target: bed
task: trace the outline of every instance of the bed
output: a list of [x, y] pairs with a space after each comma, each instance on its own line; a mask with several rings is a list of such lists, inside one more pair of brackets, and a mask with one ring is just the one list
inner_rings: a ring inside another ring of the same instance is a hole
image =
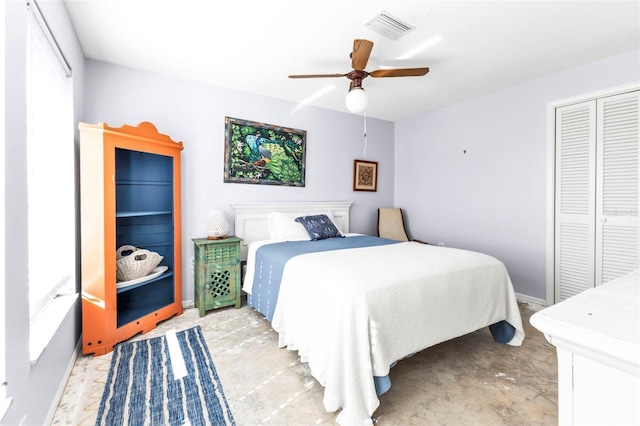
[[[451, 248], [437, 247], [416, 242], [400, 242], [349, 232], [349, 212], [352, 202], [232, 204], [235, 214], [235, 234], [243, 239], [242, 257], [247, 261], [243, 287], [248, 296], [248, 304], [266, 317], [279, 336], [279, 346], [298, 351], [301, 361], [307, 362], [312, 374], [325, 388], [323, 403], [328, 412], [341, 410], [336, 419], [340, 425], [372, 424], [374, 413], [379, 404], [378, 396], [389, 389], [388, 371], [397, 361], [437, 344], [489, 326], [496, 341], [516, 346], [522, 343], [524, 335], [519, 309], [508, 273], [502, 262], [485, 254]], [[300, 229], [295, 217], [325, 218], [337, 228], [337, 235], [312, 241]]]

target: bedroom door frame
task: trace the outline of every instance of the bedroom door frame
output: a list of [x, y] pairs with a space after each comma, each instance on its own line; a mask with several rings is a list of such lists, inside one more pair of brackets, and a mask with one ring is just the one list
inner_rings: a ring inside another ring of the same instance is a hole
[[[546, 229], [546, 305], [550, 306], [556, 303], [555, 296], [556, 292], [555, 273], [555, 213], [556, 209], [555, 194], [556, 178], [555, 180], [556, 160], [556, 109], [561, 107], [593, 100], [604, 97], [640, 90], [640, 81], [632, 83], [618, 86], [602, 90], [553, 101], [547, 103], [547, 192]], [[640, 227], [637, 234], [640, 240]], [[640, 252], [638, 258], [640, 264]]]

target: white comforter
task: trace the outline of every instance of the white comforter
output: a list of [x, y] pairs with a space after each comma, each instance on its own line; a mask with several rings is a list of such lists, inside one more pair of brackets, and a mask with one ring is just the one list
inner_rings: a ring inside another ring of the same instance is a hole
[[482, 328], [505, 319], [517, 330], [510, 344], [519, 345], [525, 339], [520, 314], [511, 281], [503, 264], [491, 256], [473, 252], [409, 242], [390, 245], [301, 255], [290, 260], [284, 270], [279, 297], [272, 324], [279, 335], [279, 346], [298, 351], [302, 360], [308, 362], [313, 376], [325, 387], [324, 404], [328, 411], [342, 410], [336, 421], [344, 425], [372, 424], [371, 417], [379, 404], [372, 376], [386, 376], [393, 362], [423, 349]]

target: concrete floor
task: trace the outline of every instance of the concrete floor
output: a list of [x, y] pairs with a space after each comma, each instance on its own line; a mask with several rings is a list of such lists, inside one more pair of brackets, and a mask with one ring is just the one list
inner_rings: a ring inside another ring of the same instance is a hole
[[[526, 335], [522, 347], [495, 344], [487, 328], [432, 347], [399, 362], [391, 371], [392, 388], [380, 398], [380, 405], [375, 414], [379, 425], [557, 425], [557, 362], [555, 348], [546, 341], [541, 333], [530, 325], [529, 320], [534, 311], [526, 307], [520, 307]], [[322, 402], [324, 388], [311, 376], [307, 365], [299, 362], [296, 352], [277, 348], [277, 335], [262, 315], [243, 305], [242, 309], [226, 308], [210, 311], [200, 319], [197, 309], [186, 309], [183, 315], [164, 322], [151, 332], [133, 339], [142, 339], [163, 335], [168, 329], [182, 330], [199, 324], [202, 328], [233, 415], [238, 425], [292, 425], [335, 424], [336, 413], [325, 412]], [[112, 354], [97, 357], [80, 355], [75, 363], [52, 424], [57, 425], [94, 425]]]

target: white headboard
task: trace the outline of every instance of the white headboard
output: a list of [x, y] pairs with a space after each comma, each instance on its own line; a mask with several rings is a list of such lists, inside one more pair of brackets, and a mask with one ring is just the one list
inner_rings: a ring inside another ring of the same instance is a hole
[[273, 212], [290, 213], [302, 215], [316, 214], [330, 211], [333, 215], [337, 226], [344, 233], [349, 233], [349, 213], [352, 201], [328, 201], [326, 202], [271, 202], [249, 203], [234, 203], [230, 204], [234, 211], [235, 230], [234, 235], [243, 239], [241, 254], [242, 260], [246, 260], [248, 244], [252, 242], [269, 239], [268, 222], [268, 215]]

